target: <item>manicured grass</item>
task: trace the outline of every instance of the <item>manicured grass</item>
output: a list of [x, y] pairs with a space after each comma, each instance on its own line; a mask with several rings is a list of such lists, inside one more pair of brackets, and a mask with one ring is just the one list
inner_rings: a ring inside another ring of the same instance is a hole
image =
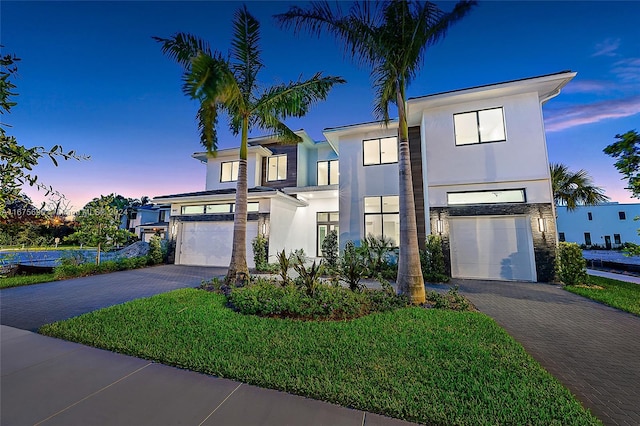
[[51, 273], [46, 274], [28, 275], [10, 277], [4, 278], [0, 278], [0, 289], [34, 284], [50, 282], [56, 280], [55, 274]]
[[603, 303], [618, 309], [638, 315], [640, 315], [640, 285], [602, 277], [589, 276], [590, 283], [603, 287], [605, 289], [593, 289], [585, 287], [565, 286], [564, 288], [571, 292]]
[[239, 314], [225, 307], [225, 296], [194, 289], [184, 289], [115, 306], [41, 328], [42, 333], [201, 372], [404, 419], [428, 424], [453, 425], [537, 424], [542, 425], [587, 425], [600, 423], [580, 406], [573, 396], [526, 353], [523, 348], [491, 319], [480, 313], [446, 311], [411, 307], [341, 322], [319, 322], [266, 318]]

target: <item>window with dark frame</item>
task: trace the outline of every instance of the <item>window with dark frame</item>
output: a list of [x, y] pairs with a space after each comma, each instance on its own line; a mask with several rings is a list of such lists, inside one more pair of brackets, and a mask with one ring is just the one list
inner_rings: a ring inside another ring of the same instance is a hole
[[398, 154], [397, 137], [393, 137], [379, 138], [375, 139], [363, 140], [363, 166], [397, 163], [398, 161]]
[[621, 245], [619, 244], [623, 244], [621, 242], [621, 238], [620, 234], [614, 234], [614, 244]]
[[588, 212], [587, 214], [589, 222], [590, 221], [594, 220], [593, 219], [592, 214], [592, 212]]
[[559, 241], [561, 242], [565, 242], [565, 233], [563, 232], [559, 232]]
[[317, 219], [317, 257], [323, 257], [322, 249], [322, 245], [324, 240], [331, 231], [336, 231], [339, 236], [339, 212], [318, 212], [316, 217]]
[[278, 181], [287, 179], [287, 155], [285, 154], [272, 156], [267, 158], [267, 181]]
[[327, 185], [331, 185], [338, 184], [339, 174], [339, 165], [338, 160], [329, 160], [325, 161], [317, 161], [317, 186]]
[[238, 180], [238, 175], [239, 161], [231, 161], [227, 162], [221, 162], [221, 171], [220, 182], [233, 182]]
[[399, 196], [375, 196], [373, 197], [364, 197], [364, 226], [365, 236], [370, 234], [376, 237], [382, 237], [390, 239], [396, 248], [399, 244]]
[[454, 124], [455, 144], [459, 146], [464, 145], [506, 141], [504, 112], [502, 107], [488, 109], [454, 114]]
[[592, 244], [591, 237], [590, 233], [589, 232], [585, 232], [584, 235], [585, 245], [590, 246]]
[[619, 215], [619, 219], [622, 220], [626, 220], [626, 213], [623, 211], [619, 211], [618, 213]]

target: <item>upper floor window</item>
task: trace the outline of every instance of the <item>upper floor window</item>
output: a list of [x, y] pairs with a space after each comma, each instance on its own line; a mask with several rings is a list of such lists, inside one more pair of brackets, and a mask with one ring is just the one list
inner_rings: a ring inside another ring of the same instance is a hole
[[158, 221], [161, 222], [168, 222], [168, 217], [167, 217], [169, 212], [166, 210], [160, 210], [159, 213], [159, 217]]
[[399, 196], [377, 196], [373, 197], [364, 197], [364, 206], [365, 236], [370, 234], [376, 237], [382, 237], [390, 239], [396, 247], [399, 245], [399, 236], [400, 231], [399, 222]]
[[[182, 206], [181, 211], [183, 215], [198, 214], [235, 213], [235, 203], [223, 203], [221, 204], [198, 205], [190, 206]], [[247, 205], [247, 212], [259, 212], [259, 202], [248, 202]]]
[[503, 107], [490, 109], [454, 114], [455, 141], [456, 145], [462, 145], [504, 141], [506, 140], [505, 133]]
[[559, 241], [561, 242], [565, 242], [565, 233], [563, 232], [559, 232]]
[[367, 140], [363, 140], [363, 165], [369, 165], [386, 164], [398, 162], [398, 154], [397, 137], [389, 137], [385, 138], [373, 139]]
[[267, 158], [267, 180], [270, 181], [287, 180], [287, 154], [281, 155], [272, 156]]
[[447, 192], [447, 201], [448, 205], [484, 204], [517, 203], [522, 203], [526, 202], [526, 195], [524, 189], [516, 189], [512, 190], [477, 191], [463, 192]]
[[619, 215], [619, 219], [622, 220], [626, 220], [626, 213], [623, 211], [619, 211], [618, 213]]
[[338, 160], [333, 160], [329, 161], [317, 161], [317, 185], [329, 185], [338, 184], [338, 175], [339, 165]]
[[221, 173], [220, 182], [230, 182], [238, 180], [238, 175], [239, 161], [232, 161], [228, 162], [221, 162]]
[[588, 218], [589, 221], [593, 220], [592, 212], [588, 212], [587, 214]]

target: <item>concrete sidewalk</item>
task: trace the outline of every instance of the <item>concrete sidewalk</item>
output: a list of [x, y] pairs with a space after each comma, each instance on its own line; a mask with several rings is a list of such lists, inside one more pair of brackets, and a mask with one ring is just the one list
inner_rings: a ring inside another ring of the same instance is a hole
[[399, 426], [412, 424], [406, 422], [285, 393], [209, 376], [44, 336], [7, 326], [0, 326], [0, 368], [1, 374], [0, 425], [116, 425], [120, 426], [207, 425], [260, 425], [267, 426], [298, 425]]
[[587, 269], [587, 273], [590, 275], [618, 280], [638, 284], [640, 284], [640, 277], [633, 276], [629, 275], [616, 273], [601, 271], [599, 270]]

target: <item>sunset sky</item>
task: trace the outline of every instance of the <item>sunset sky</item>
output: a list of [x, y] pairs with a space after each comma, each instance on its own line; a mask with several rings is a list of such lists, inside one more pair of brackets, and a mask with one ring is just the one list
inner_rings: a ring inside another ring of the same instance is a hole
[[[152, 36], [168, 37], [177, 32], [190, 32], [210, 41], [212, 47], [227, 52], [230, 43], [232, 15], [241, 2], [192, 2], [16, 2], [3, 0], [0, 4], [2, 54], [13, 53], [20, 57], [16, 107], [2, 121], [14, 126], [7, 132], [29, 147], [58, 145], [91, 156], [91, 161], [67, 161], [56, 168], [45, 158], [36, 170], [43, 182], [64, 193], [76, 210], [98, 195], [116, 192], [130, 198], [204, 190], [206, 167], [190, 156], [201, 149], [195, 121], [197, 104], [183, 95], [180, 88], [180, 68], [164, 56]], [[481, 2], [468, 16], [451, 28], [446, 38], [428, 51], [422, 72], [408, 89], [411, 97], [569, 70], [579, 73], [560, 95], [544, 105], [550, 162], [564, 162], [573, 169], [585, 168], [613, 201], [634, 202], [610, 159], [601, 150], [614, 141], [614, 136], [640, 127], [640, 2], [501, 2]], [[335, 88], [324, 103], [317, 105], [305, 118], [288, 121], [292, 129], [304, 128], [315, 140], [323, 139], [322, 128], [371, 121], [373, 96], [368, 71], [353, 65], [333, 38], [298, 37], [277, 27], [271, 16], [301, 2], [278, 1], [274, 2], [246, 2], [250, 12], [261, 22], [264, 69], [259, 77], [264, 86], [312, 76], [315, 71], [344, 77], [348, 83]], [[226, 121], [220, 120], [220, 149], [239, 145], [238, 138], [227, 131]], [[25, 191], [36, 203], [44, 200], [43, 194], [30, 188]], [[436, 2], [442, 9], [451, 10], [453, 2]]]

